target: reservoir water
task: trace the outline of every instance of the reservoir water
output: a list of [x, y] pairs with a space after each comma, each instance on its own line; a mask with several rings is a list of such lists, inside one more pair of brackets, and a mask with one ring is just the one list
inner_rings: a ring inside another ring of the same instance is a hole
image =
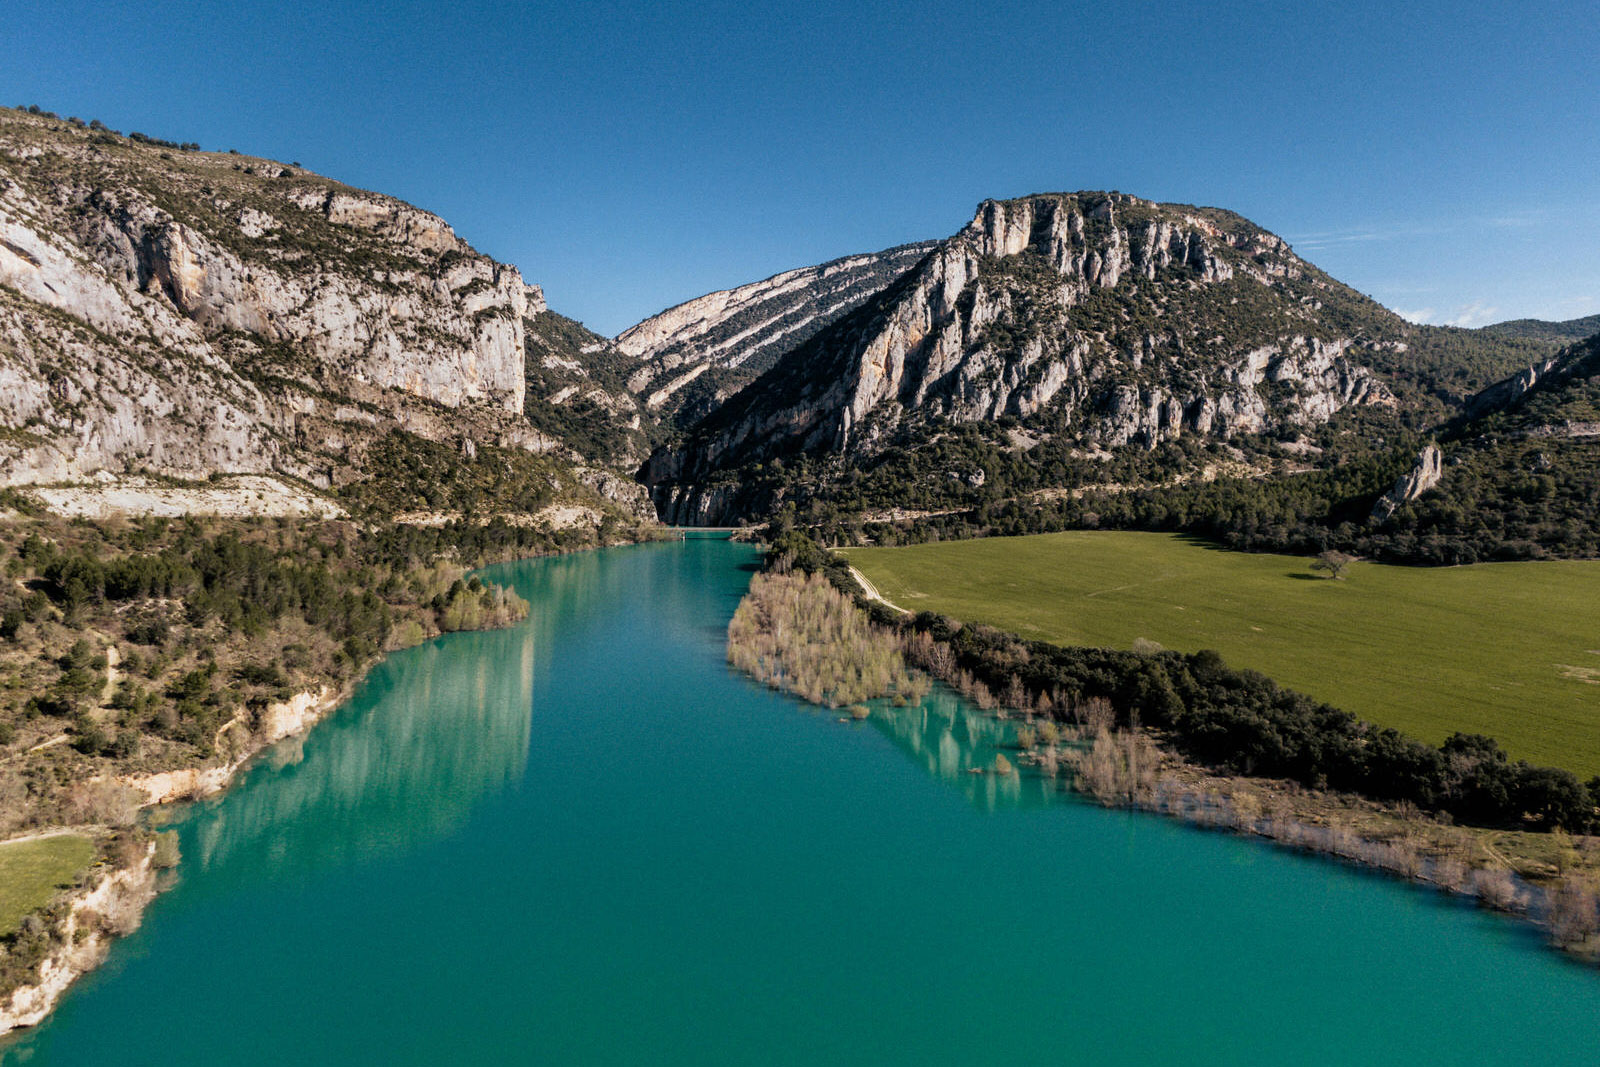
[[996, 727], [941, 692], [919, 710], [882, 710], [858, 725], [756, 687], [724, 666], [724, 630], [757, 557], [747, 546], [696, 539], [493, 567], [533, 604], [528, 622], [509, 631], [454, 635], [389, 658], [336, 716], [262, 761], [226, 796], [183, 812], [178, 883], [43, 1027], [3, 1047], [4, 1061], [36, 1065], [473, 1064], [1389, 1064], [1594, 1064], [1600, 1056], [1600, 976], [1543, 950], [1528, 930], [1423, 890], [1259, 844], [1049, 795], [1037, 780], [966, 773], [989, 754]]

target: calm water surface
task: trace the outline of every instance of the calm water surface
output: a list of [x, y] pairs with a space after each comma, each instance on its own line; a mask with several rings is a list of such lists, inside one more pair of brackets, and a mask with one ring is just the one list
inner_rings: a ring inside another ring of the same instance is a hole
[[1386, 880], [1220, 835], [1045, 796], [1038, 781], [966, 774], [991, 753], [995, 727], [939, 693], [923, 709], [878, 712], [869, 724], [848, 724], [756, 687], [724, 668], [722, 635], [756, 558], [748, 547], [691, 540], [495, 568], [534, 604], [529, 622], [511, 631], [453, 636], [391, 658], [335, 718], [277, 751], [222, 800], [190, 808], [180, 825], [184, 857], [178, 882], [104, 968], [75, 987], [50, 1023], [4, 1048], [5, 1061], [49, 1065], [515, 1064], [1148, 1063], [1463, 1064], [1600, 1062], [1600, 977], [1545, 952], [1520, 927]]

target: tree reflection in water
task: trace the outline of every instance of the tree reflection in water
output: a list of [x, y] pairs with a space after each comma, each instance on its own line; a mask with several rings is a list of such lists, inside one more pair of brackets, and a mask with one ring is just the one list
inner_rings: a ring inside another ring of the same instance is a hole
[[209, 867], [267, 861], [281, 873], [303, 872], [424, 845], [446, 835], [466, 819], [477, 802], [522, 777], [528, 761], [536, 639], [535, 624], [525, 623], [509, 630], [453, 635], [395, 655], [375, 669], [347, 704], [308, 736], [292, 738], [271, 750], [247, 774], [252, 779], [189, 814], [185, 861]]
[[1059, 801], [1063, 794], [1058, 784], [1029, 767], [1014, 768], [1008, 773], [995, 773], [996, 756], [1004, 754], [1012, 764], [1018, 763], [1014, 723], [977, 710], [953, 691], [940, 685], [919, 704], [897, 707], [888, 701], [873, 702], [870, 722], [903, 752], [933, 776], [956, 786], [970, 802], [985, 809], [1038, 807]]

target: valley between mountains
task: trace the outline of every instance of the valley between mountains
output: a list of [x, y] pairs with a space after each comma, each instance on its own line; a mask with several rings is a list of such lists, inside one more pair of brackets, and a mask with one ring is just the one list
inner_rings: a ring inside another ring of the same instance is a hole
[[[472, 573], [487, 563], [675, 537], [675, 526], [759, 530], [772, 570], [819, 573], [856, 596], [838, 549], [869, 549], [873, 580], [947, 604], [982, 604], [990, 622], [1026, 617], [1027, 600], [940, 579], [971, 565], [1021, 583], [988, 539], [892, 561], [899, 547], [1049, 533], [1121, 531], [1112, 543], [1289, 555], [1305, 576], [1252, 569], [1252, 595], [1275, 603], [1271, 581], [1369, 581], [1356, 559], [1412, 568], [1401, 587], [1419, 589], [1433, 567], [1557, 561], [1587, 582], [1600, 561], [1600, 318], [1514, 321], [1474, 330], [1413, 324], [1321, 270], [1277, 236], [1227, 209], [1155, 202], [1121, 191], [1052, 192], [984, 201], [942, 235], [805, 267], [683, 302], [608, 338], [550, 307], [536, 281], [478, 251], [437, 215], [286, 162], [181, 144], [29, 109], [0, 109], [0, 825], [0, 891], [0, 1020], [29, 1025], [136, 920], [160, 869], [180, 862], [144, 807], [219, 790], [249, 758], [334, 708], [380, 658], [443, 633], [511, 626], [530, 611], [515, 591]], [[1225, 668], [1211, 647], [1081, 649], [1047, 604], [1049, 647], [931, 612], [904, 619], [878, 606], [872, 646], [1013, 714], [1133, 735], [1149, 726], [1187, 769], [1379, 806], [1387, 828], [1456, 821], [1497, 837], [1472, 862], [1515, 878], [1523, 905], [1567, 947], [1593, 955], [1600, 935], [1600, 778], [1584, 781], [1600, 753], [1561, 756], [1600, 735], [1600, 630], [1580, 606], [1553, 622], [1570, 670], [1535, 739], [1508, 698], [1464, 725], [1408, 688], [1406, 713], [1429, 734], [1420, 739], [1344, 714], [1323, 658], [1314, 701], [1259, 674], [1237, 625]], [[1435, 626], [1495, 607], [1464, 596], [1427, 614]], [[1031, 543], [1014, 557], [1076, 565]], [[1493, 634], [1474, 624], [1473, 648], [1493, 648]], [[1057, 584], [1091, 596], [1080, 571]], [[1449, 633], [1421, 644], [1451, 656]], [[1119, 618], [1083, 630], [1122, 634]]]

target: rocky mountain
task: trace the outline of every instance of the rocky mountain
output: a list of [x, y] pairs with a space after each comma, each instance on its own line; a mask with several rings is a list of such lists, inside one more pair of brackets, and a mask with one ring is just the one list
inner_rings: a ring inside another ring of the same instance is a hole
[[320, 485], [332, 484], [350, 430], [390, 422], [435, 437], [459, 432], [460, 423], [444, 412], [471, 411], [477, 431], [510, 443], [536, 442], [519, 419], [524, 400], [523, 319], [538, 296], [513, 268], [472, 251], [441, 219], [399, 201], [350, 188], [273, 161], [229, 154], [170, 150], [24, 113], [0, 112], [0, 364], [5, 386], [7, 484], [74, 478], [136, 466], [165, 475], [196, 476], [216, 470], [283, 471]]
[[[476, 462], [480, 448], [505, 450], [497, 463], [529, 469], [477, 482], [581, 484], [571, 460], [604, 458], [567, 440], [559, 428], [529, 423], [528, 404], [559, 402], [540, 379], [530, 396], [526, 371], [559, 318], [514, 267], [476, 252], [439, 217], [390, 197], [351, 188], [291, 164], [232, 153], [214, 153], [38, 114], [0, 108], [0, 485], [21, 485], [143, 473], [192, 479], [220, 472], [287, 475], [327, 491], [370, 477], [379, 458], [417, 454], [402, 438], [449, 445], [464, 463]], [[521, 459], [551, 453], [538, 479]], [[638, 407], [620, 383], [614, 391], [623, 410]], [[641, 441], [627, 458], [635, 464], [647, 446]]]
[[637, 369], [637, 362], [620, 351], [614, 341], [594, 333], [580, 323], [548, 309], [525, 320], [526, 382], [525, 414], [535, 428], [559, 440], [584, 457], [632, 472], [659, 439], [657, 416], [628, 385], [629, 375]]
[[1552, 357], [1540, 361], [1478, 393], [1467, 402], [1461, 435], [1488, 430], [1546, 437], [1600, 437], [1600, 330], [1594, 336], [1566, 347]]
[[1497, 412], [1562, 366], [1548, 331], [1506, 333], [1412, 326], [1303, 261], [1281, 240], [1229, 211], [1149, 202], [1117, 193], [1048, 194], [986, 203], [953, 237], [837, 260], [686, 302], [608, 340], [552, 310], [514, 268], [476, 252], [434, 214], [276, 161], [164, 142], [42, 114], [0, 109], [0, 487], [138, 476], [201, 478], [219, 473], [282, 476], [360, 511], [530, 511], [568, 493], [584, 506], [649, 512], [638, 470], [661, 517], [688, 523], [766, 516], [797, 494], [817, 500], [854, 485], [850, 509], [966, 509], [1008, 493], [1051, 494], [1093, 484], [1170, 481], [1219, 470], [1339, 466], [1353, 440], [1365, 454], [1405, 446], [1459, 413]]
[[1117, 193], [1080, 192], [984, 202], [966, 228], [938, 245], [895, 282], [785, 354], [760, 378], [707, 416], [679, 447], [658, 450], [642, 472], [662, 515], [674, 521], [711, 522], [759, 513], [773, 504], [740, 489], [742, 469], [799, 454], [867, 459], [892, 445], [938, 433], [938, 427], [1012, 418], [1033, 437], [1068, 437], [1091, 449], [1154, 445], [1186, 435], [1225, 440], [1245, 435], [1291, 435], [1349, 409], [1397, 406], [1387, 371], [1406, 362], [1408, 327], [1400, 318], [1304, 262], [1280, 239], [1229, 211], [1152, 202]]
[[1372, 520], [1382, 523], [1363, 552], [1378, 551], [1406, 561], [1461, 563], [1487, 559], [1595, 558], [1600, 552], [1600, 347], [1600, 334], [1506, 378], [1473, 397], [1459, 417], [1440, 429], [1440, 447], [1427, 446], [1414, 469], [1377, 503]]
[[639, 362], [628, 378], [629, 389], [640, 396], [649, 411], [686, 425], [700, 418], [772, 366], [779, 357], [862, 304], [920, 261], [938, 242], [920, 242], [785, 272], [755, 283], [705, 295], [668, 309], [628, 329], [615, 340], [618, 352]]

